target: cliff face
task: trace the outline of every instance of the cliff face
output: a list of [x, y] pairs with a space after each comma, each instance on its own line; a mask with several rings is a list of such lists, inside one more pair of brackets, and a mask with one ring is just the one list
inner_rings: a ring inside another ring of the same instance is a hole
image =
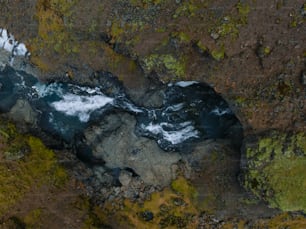
[[[14, 1], [0, 1], [0, 27], [9, 28], [19, 42], [24, 42], [31, 53], [29, 61], [39, 69], [41, 79], [46, 80], [58, 79], [80, 83], [97, 84], [99, 75], [95, 71], [108, 71], [117, 76], [123, 83], [130, 97], [138, 104], [142, 105], [146, 103], [150, 90], [156, 86], [156, 80], [165, 83], [183, 80], [195, 80], [208, 83], [227, 100], [244, 127], [245, 141], [242, 157], [244, 186], [258, 197], [283, 210], [305, 210], [304, 202], [298, 203], [297, 199], [305, 199], [304, 194], [295, 188], [305, 185], [305, 138], [305, 115], [306, 111], [305, 98], [306, 73], [305, 62], [306, 54], [305, 45], [305, 3], [301, 1], [258, 1], [198, 0], [184, 1], [132, 0], [128, 1], [60, 0], [38, 0]], [[295, 181], [291, 191], [285, 192], [284, 187]], [[287, 171], [294, 179], [285, 179]], [[291, 193], [299, 192], [292, 200]], [[206, 172], [210, 177], [209, 168]], [[239, 155], [234, 157], [236, 161]]]

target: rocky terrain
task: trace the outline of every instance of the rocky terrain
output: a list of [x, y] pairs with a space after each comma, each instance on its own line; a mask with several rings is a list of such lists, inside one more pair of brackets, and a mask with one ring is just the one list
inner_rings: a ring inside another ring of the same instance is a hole
[[[91, 86], [108, 85], [103, 73], [109, 72], [118, 78], [129, 98], [138, 106], [157, 108], [163, 106], [166, 84], [186, 80], [194, 80], [208, 84], [227, 101], [243, 127], [242, 146], [237, 148], [227, 139], [212, 139], [194, 143], [192, 153], [164, 152], [153, 139], [138, 136], [134, 130], [136, 120], [130, 113], [114, 112], [85, 129], [84, 134], [79, 141], [92, 148], [93, 159], [80, 161], [78, 150], [89, 152], [84, 144], [73, 146], [64, 144], [53, 136], [37, 131], [36, 112], [25, 100], [19, 100], [9, 112], [2, 112], [0, 127], [0, 161], [1, 178], [0, 200], [1, 228], [306, 228], [306, 222], [306, 144], [306, 106], [305, 27], [306, 3], [302, 1], [269, 1], [257, 0], [253, 1], [197, 0], [184, 1], [134, 0], [127, 1], [57, 0], [26, 0], [0, 1], [0, 28], [7, 28], [19, 42], [23, 42], [32, 54], [25, 57], [16, 56], [12, 64], [10, 52], [0, 49], [1, 69], [10, 62], [14, 69], [24, 71], [37, 77], [44, 82], [58, 81]], [[102, 151], [105, 167], [97, 166], [95, 159], [100, 157]], [[117, 87], [108, 87], [108, 93], [115, 93]], [[145, 149], [137, 152], [131, 149]], [[44, 144], [54, 149], [48, 150]]]

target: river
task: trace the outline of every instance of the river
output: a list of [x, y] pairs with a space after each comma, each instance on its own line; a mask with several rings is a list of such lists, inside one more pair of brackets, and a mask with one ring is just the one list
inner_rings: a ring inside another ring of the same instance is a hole
[[[80, 85], [64, 82], [57, 82], [43, 83], [33, 76], [21, 71], [16, 71], [8, 66], [0, 72], [0, 111], [4, 113], [9, 112], [18, 99], [26, 100], [37, 113], [37, 122], [42, 131], [55, 136], [68, 143], [74, 142], [76, 136], [81, 134], [92, 123], [102, 119], [110, 113], [117, 112], [127, 112], [135, 116], [137, 121], [134, 132], [138, 135], [154, 139], [163, 151], [190, 151], [188, 143], [201, 141], [205, 139], [229, 138], [235, 125], [235, 131], [242, 132], [240, 123], [224, 99], [209, 86], [205, 84], [193, 81], [184, 81], [168, 84], [164, 92], [164, 98], [163, 105], [158, 108], [141, 107], [133, 103], [126, 94], [124, 88], [116, 78], [108, 73], [101, 76], [107, 84], [92, 87], [85, 85]], [[109, 90], [115, 87], [119, 90]]]

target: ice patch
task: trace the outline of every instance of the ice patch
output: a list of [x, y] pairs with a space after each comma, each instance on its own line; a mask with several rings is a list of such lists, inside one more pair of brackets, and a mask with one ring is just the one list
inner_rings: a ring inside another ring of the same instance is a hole
[[113, 103], [113, 99], [102, 95], [84, 96], [76, 95], [69, 93], [64, 95], [62, 100], [54, 102], [50, 104], [54, 109], [65, 114], [69, 116], [77, 116], [81, 122], [87, 122], [89, 119], [92, 112], [105, 106], [105, 105]]
[[181, 87], [186, 87], [190, 86], [194, 84], [198, 84], [200, 82], [194, 81], [178, 81], [180, 82], [176, 82], [175, 85]]
[[178, 130], [165, 130], [164, 127], [174, 127], [174, 125], [172, 124], [167, 123], [153, 124], [152, 122], [147, 126], [143, 126], [141, 127], [155, 135], [162, 135], [163, 139], [168, 141], [169, 142], [174, 145], [181, 143], [188, 139], [193, 138], [199, 138], [199, 131], [197, 130], [193, 127], [191, 122], [185, 122], [178, 124], [177, 124], [179, 128]]

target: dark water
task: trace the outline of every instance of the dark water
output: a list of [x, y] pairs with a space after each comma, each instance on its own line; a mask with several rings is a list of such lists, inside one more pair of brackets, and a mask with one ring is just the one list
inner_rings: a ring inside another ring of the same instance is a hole
[[91, 87], [60, 82], [54, 82], [46, 84], [41, 83], [34, 77], [23, 72], [18, 72], [7, 66], [0, 74], [0, 112], [7, 112], [11, 109], [18, 99], [23, 99], [27, 100], [38, 114], [38, 125], [42, 130], [55, 136], [67, 142], [72, 142], [76, 136], [82, 133], [91, 123], [100, 120], [107, 114], [118, 110], [128, 112], [136, 116], [137, 122], [135, 132], [139, 135], [155, 139], [159, 146], [166, 151], [177, 151], [189, 149], [191, 143], [210, 138], [214, 139], [219, 138], [226, 138], [233, 134], [233, 130], [238, 135], [242, 133], [241, 125], [223, 98], [219, 95], [209, 86], [195, 82], [181, 82], [174, 84], [169, 84], [166, 90], [164, 102], [162, 107], [157, 109], [151, 109], [143, 107], [139, 107], [129, 100], [124, 91], [119, 81], [109, 73], [101, 73], [101, 87]]

